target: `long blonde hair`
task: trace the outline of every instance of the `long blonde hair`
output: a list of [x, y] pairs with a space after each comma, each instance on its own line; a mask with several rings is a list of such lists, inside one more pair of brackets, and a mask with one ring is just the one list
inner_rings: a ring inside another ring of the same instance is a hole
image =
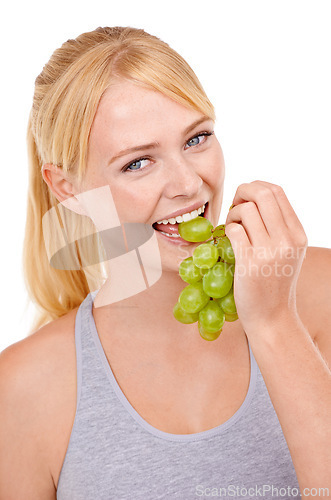
[[[89, 292], [91, 287], [83, 267], [85, 249], [76, 247], [76, 260], [80, 265], [70, 269], [56, 268], [51, 265], [45, 242], [45, 235], [43, 231], [43, 216], [51, 210], [56, 210], [62, 229], [63, 224], [56, 199], [42, 177], [41, 170], [42, 165], [50, 163], [61, 167], [64, 172], [76, 175], [82, 180], [85, 173], [89, 133], [100, 99], [112, 82], [112, 78], [121, 77], [156, 90], [184, 105], [199, 111], [215, 121], [214, 109], [196, 75], [183, 58], [166, 43], [141, 29], [129, 27], [104, 27], [80, 35], [76, 39], [67, 41], [55, 51], [35, 82], [35, 89], [28, 127], [29, 187], [23, 258], [24, 277], [29, 296], [36, 306], [38, 312], [31, 331], [67, 313], [81, 303]], [[96, 234], [94, 251], [103, 253], [98, 246], [100, 242]]]

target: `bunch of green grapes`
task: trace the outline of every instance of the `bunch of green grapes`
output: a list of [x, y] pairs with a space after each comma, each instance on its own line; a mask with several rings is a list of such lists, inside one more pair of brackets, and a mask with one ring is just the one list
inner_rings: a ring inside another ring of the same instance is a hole
[[197, 322], [200, 335], [206, 340], [216, 340], [220, 334], [225, 321], [235, 321], [238, 317], [233, 292], [233, 279], [235, 264], [235, 256], [229, 239], [225, 234], [225, 225], [220, 225], [214, 228], [209, 220], [201, 216], [199, 216], [191, 220], [179, 224], [178, 229], [180, 236], [188, 242], [204, 242], [195, 248], [192, 256], [183, 260], [179, 267], [179, 273], [181, 277], [188, 285], [183, 289], [173, 310], [174, 317], [180, 322], [186, 324]]

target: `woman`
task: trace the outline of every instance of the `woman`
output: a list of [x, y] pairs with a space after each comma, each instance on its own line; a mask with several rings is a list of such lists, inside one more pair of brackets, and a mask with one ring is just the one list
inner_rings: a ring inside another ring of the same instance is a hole
[[[215, 112], [191, 68], [167, 44], [139, 29], [103, 27], [67, 42], [55, 52], [38, 77], [29, 125], [30, 183], [25, 253], [25, 269], [29, 291], [41, 310], [38, 331], [2, 352], [0, 370], [1, 454], [0, 497], [6, 499], [184, 498], [200, 496], [247, 497], [279, 494], [284, 498], [314, 495], [313, 488], [330, 488], [330, 411], [331, 407], [330, 330], [331, 255], [329, 249], [307, 248], [307, 237], [281, 187], [260, 181], [238, 186], [225, 226], [236, 256], [234, 291], [239, 320], [226, 323], [218, 340], [210, 343], [200, 337], [196, 324], [183, 325], [174, 319], [172, 310], [184, 285], [178, 274], [179, 262], [192, 253], [197, 244], [182, 241], [172, 218], [205, 207], [204, 215], [216, 227], [221, 207], [224, 181], [224, 159], [214, 131]], [[122, 283], [120, 278], [126, 267], [114, 265], [111, 231], [117, 224], [125, 229], [129, 223], [148, 227], [159, 253], [152, 247], [145, 260], [145, 287], [128, 273]], [[58, 259], [62, 236], [57, 236], [56, 219], [70, 249]], [[103, 263], [110, 273], [99, 282], [96, 268]], [[79, 232], [69, 241], [69, 226]], [[92, 221], [97, 231], [92, 236], [88, 224]], [[153, 270], [156, 277], [152, 285], [147, 280]], [[158, 256], [162, 270], [158, 274]]]

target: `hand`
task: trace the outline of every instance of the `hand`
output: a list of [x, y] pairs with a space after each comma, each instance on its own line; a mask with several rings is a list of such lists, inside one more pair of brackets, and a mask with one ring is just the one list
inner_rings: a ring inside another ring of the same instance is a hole
[[281, 187], [262, 181], [253, 181], [239, 186], [233, 200], [234, 207], [230, 210], [226, 220], [225, 232], [231, 242], [236, 257], [234, 283], [234, 296], [239, 318], [247, 334], [262, 331], [273, 322], [278, 323], [287, 318], [297, 317], [296, 302], [296, 285], [307, 247], [307, 237], [301, 224]]

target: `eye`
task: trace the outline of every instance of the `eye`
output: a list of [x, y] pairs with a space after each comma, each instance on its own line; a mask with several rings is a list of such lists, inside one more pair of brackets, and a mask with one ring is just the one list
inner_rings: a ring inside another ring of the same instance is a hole
[[141, 170], [147, 166], [145, 165], [146, 166], [141, 165], [146, 161], [151, 161], [147, 158], [140, 158], [135, 160], [123, 168], [123, 171], [134, 171]]
[[[202, 132], [200, 133], [187, 141], [188, 142], [186, 143], [191, 145], [188, 147], [194, 146], [198, 146], [202, 144], [207, 141], [206, 137], [210, 136], [214, 134], [214, 132]], [[206, 138], [202, 141], [201, 137], [202, 138], [204, 137]]]
[[[147, 165], [143, 165], [143, 162], [150, 162], [151, 160], [150, 159], [145, 157], [140, 157], [142, 158], [135, 159], [135, 160], [124, 167], [123, 166], [122, 172], [126, 172], [129, 171], [131, 172], [140, 171], [148, 167], [148, 163]], [[188, 140], [186, 144], [188, 144], [190, 149], [193, 145], [197, 147], [205, 143], [208, 137], [214, 134], [214, 131], [210, 132], [204, 131], [205, 132], [201, 132], [195, 136]], [[201, 139], [204, 138], [204, 140]]]

